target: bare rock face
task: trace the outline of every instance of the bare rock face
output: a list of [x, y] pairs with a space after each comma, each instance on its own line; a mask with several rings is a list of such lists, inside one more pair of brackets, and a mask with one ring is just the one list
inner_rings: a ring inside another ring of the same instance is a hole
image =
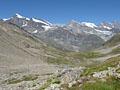
[[63, 27], [59, 27], [54, 30], [51, 30], [37, 34], [36, 35], [37, 37], [43, 40], [43, 41], [48, 43], [56, 47], [64, 50], [73, 51], [87, 51], [92, 50], [101, 46], [104, 42], [104, 40], [97, 36], [93, 34], [84, 34], [86, 33], [79, 34], [75, 34], [66, 29], [62, 28]]
[[53, 82], [52, 80], [54, 79], [51, 79], [51, 83], [50, 84], [45, 90], [61, 90], [62, 89], [61, 85], [68, 84], [69, 87], [71, 87], [75, 84], [78, 83], [78, 79], [83, 71], [84, 71], [85, 68], [83, 67], [78, 67], [74, 68], [68, 68], [60, 70], [59, 70], [56, 72], [55, 72], [53, 76], [55, 76], [53, 77], [57, 79], [55, 80], [59, 80], [59, 84], [58, 81], [53, 80], [55, 81]]
[[82, 73], [84, 69], [83, 67], [78, 67], [80, 68], [73, 68], [63, 69], [62, 71], [58, 71], [56, 74], [57, 76], [60, 80], [62, 84], [66, 84], [77, 80], [80, 76], [81, 72]]

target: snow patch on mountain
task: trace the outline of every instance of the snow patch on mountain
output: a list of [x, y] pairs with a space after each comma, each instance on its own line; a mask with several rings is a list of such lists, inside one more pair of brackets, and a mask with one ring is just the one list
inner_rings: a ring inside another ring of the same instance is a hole
[[25, 18], [27, 20], [31, 20], [29, 18]]
[[104, 31], [96, 29], [95, 28], [96, 31], [106, 35], [111, 35], [113, 33], [109, 31], [105, 31], [104, 29]]
[[85, 26], [93, 28], [97, 27], [94, 23], [86, 22], [81, 22], [80, 24], [84, 26]]
[[43, 21], [38, 19], [32, 18], [32, 21], [39, 23], [42, 23], [46, 25], [50, 25], [49, 24]]
[[20, 15], [20, 14], [16, 13], [16, 17], [21, 18], [26, 18]]
[[44, 20], [45, 22], [51, 26], [52, 26], [52, 23], [51, 23], [46, 20]]
[[103, 26], [103, 28], [110, 30], [111, 29], [113, 29], [107, 26]]
[[28, 25], [28, 22], [26, 21], [24, 21], [22, 27], [24, 27]]
[[4, 21], [10, 20], [10, 18], [5, 19], [7, 18], [1, 19]]
[[43, 25], [42, 27], [46, 30], [44, 31], [46, 31], [52, 28], [53, 27]]
[[38, 32], [38, 30], [36, 30], [31, 33], [35, 33], [34, 34]]

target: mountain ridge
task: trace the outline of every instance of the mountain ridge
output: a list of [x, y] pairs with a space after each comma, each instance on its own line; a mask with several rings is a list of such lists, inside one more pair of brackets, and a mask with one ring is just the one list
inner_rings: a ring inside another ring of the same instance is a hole
[[[63, 50], [82, 51], [91, 50], [99, 47], [108, 40], [115, 34], [119, 32], [120, 32], [120, 28], [118, 27], [119, 23], [115, 23], [111, 24], [107, 23], [102, 23], [99, 25], [93, 24], [95, 23], [87, 22], [78, 22], [73, 20], [71, 21], [67, 24], [62, 26], [58, 25], [56, 25], [52, 24], [45, 20], [33, 18], [29, 18], [22, 16], [18, 14], [17, 14], [12, 17], [4, 20], [4, 18], [2, 21], [7, 23], [11, 23], [16, 25], [28, 32], [42, 40], [58, 48], [65, 49]], [[89, 36], [94, 37], [90, 39], [89, 40]]]

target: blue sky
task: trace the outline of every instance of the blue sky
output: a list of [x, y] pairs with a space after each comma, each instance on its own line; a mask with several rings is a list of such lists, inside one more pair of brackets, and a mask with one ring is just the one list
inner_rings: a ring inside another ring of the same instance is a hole
[[6, 18], [11, 16], [15, 14], [15, 13], [19, 13], [24, 16], [29, 17], [35, 17], [45, 19], [53, 23], [58, 23], [63, 24], [68, 22], [73, 19], [79, 21], [87, 21], [97, 23], [104, 21], [111, 21], [116, 20], [120, 21], [120, 0], [0, 0], [0, 18]]

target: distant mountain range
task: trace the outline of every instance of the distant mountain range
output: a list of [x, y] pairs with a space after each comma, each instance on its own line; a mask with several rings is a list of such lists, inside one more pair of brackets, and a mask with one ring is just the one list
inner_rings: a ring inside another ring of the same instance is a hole
[[67, 24], [62, 26], [58, 25], [52, 24], [45, 20], [34, 18], [29, 18], [22, 16], [18, 14], [14, 15], [14, 16], [7, 19], [1, 19], [2, 22], [4, 22], [15, 25], [31, 34], [35, 36], [43, 41], [60, 49], [72, 51], [85, 51], [92, 50], [101, 46], [113, 36], [117, 33], [119, 33], [120, 31], [120, 24], [119, 22], [115, 22], [111, 23], [103, 22], [101, 24], [97, 25], [93, 23], [87, 22], [78, 22], [73, 20], [68, 23]]

